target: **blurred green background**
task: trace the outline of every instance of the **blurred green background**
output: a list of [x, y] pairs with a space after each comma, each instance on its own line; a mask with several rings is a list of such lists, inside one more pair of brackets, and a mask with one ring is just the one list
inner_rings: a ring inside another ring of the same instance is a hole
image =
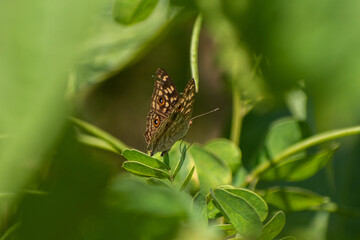
[[[7, 231], [10, 239], [112, 239], [118, 235], [141, 239], [166, 239], [176, 236], [178, 229], [185, 237], [189, 230], [193, 239], [198, 239], [194, 229], [188, 230], [179, 223], [188, 216], [186, 207], [179, 207], [180, 201], [159, 199], [171, 207], [161, 215], [155, 205], [154, 213], [135, 209], [125, 195], [134, 187], [125, 180], [117, 180], [123, 159], [109, 153], [87, 148], [74, 140], [74, 130], [67, 120], [67, 116], [76, 116], [105, 130], [129, 146], [145, 152], [146, 147], [143, 135], [153, 87], [152, 76], [158, 67], [166, 69], [181, 92], [190, 77], [190, 44], [192, 27], [198, 13], [203, 14], [203, 24], [199, 44], [199, 68], [200, 84], [195, 104], [194, 115], [219, 107], [219, 112], [195, 120], [186, 138], [202, 144], [216, 137], [230, 137], [234, 90], [253, 108], [243, 120], [240, 143], [244, 165], [250, 168], [254, 165], [270, 124], [278, 118], [290, 116], [307, 121], [311, 134], [333, 129], [353, 126], [360, 123], [360, 43], [360, 2], [355, 0], [344, 1], [326, 0], [313, 1], [307, 0], [290, 1], [242, 0], [187, 1], [175, 0], [144, 1], [106, 0], [52, 1], [34, 0], [25, 2], [17, 1], [1, 1], [0, 7], [0, 237]], [[331, 166], [313, 177], [298, 184], [326, 196], [341, 206], [360, 208], [359, 174], [360, 164], [360, 137], [351, 137], [343, 140]], [[288, 213], [284, 235], [292, 235], [300, 239], [360, 239], [360, 219], [323, 212]], [[300, 116], [295, 113], [288, 96], [295, 91], [306, 99], [307, 116]], [[111, 201], [112, 197], [107, 190], [115, 186], [121, 188], [117, 193], [127, 206]], [[157, 229], [145, 238], [138, 231]], [[8, 231], [12, 226], [15, 230], [12, 236]], [[153, 226], [145, 223], [153, 221]]]

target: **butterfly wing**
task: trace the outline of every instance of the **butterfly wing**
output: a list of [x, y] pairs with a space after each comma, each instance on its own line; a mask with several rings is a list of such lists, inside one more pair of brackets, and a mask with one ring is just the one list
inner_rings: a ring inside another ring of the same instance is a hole
[[150, 111], [147, 117], [147, 124], [144, 136], [147, 143], [149, 145], [152, 139], [153, 135], [157, 132], [159, 128], [165, 120], [173, 111], [174, 107], [179, 100], [180, 96], [173, 82], [167, 72], [163, 68], [158, 68], [154, 76], [155, 80], [154, 90], [152, 95], [151, 102]]
[[193, 108], [195, 92], [195, 84], [193, 78], [188, 83], [183, 94], [180, 96], [178, 101], [175, 105], [172, 113], [167, 118], [163, 120], [162, 125], [157, 130], [152, 137], [153, 137], [151, 141], [148, 145], [148, 148], [151, 154], [158, 152], [167, 152], [174, 144], [178, 140], [184, 137], [188, 130], [191, 123], [191, 119]]

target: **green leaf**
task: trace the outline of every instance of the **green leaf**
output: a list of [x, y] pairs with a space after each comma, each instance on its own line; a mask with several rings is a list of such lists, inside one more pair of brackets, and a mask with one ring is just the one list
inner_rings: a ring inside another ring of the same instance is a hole
[[123, 151], [122, 155], [129, 161], [134, 161], [142, 163], [150, 167], [160, 169], [166, 170], [170, 170], [170, 168], [165, 164], [159, 160], [151, 157], [137, 150], [133, 150], [127, 149]]
[[172, 178], [175, 178], [177, 175], [183, 164], [185, 160], [187, 148], [185, 144], [182, 149], [180, 158], [178, 162], [172, 175]]
[[122, 167], [129, 172], [139, 176], [148, 177], [166, 178], [169, 179], [170, 177], [168, 173], [160, 169], [158, 169], [150, 167], [149, 166], [139, 162], [131, 161], [127, 161], [123, 163]]
[[78, 134], [77, 139], [78, 137], [78, 141], [88, 146], [105, 150], [118, 154], [120, 153], [110, 144], [104, 140], [99, 138], [95, 137], [85, 134]]
[[288, 107], [294, 118], [301, 121], [306, 121], [307, 117], [307, 95], [302, 89], [298, 88], [296, 89], [291, 90], [286, 94], [285, 99]]
[[189, 150], [190, 153], [196, 166], [196, 169], [200, 184], [200, 189], [204, 194], [208, 193], [210, 188], [214, 188], [221, 185], [225, 185], [231, 183], [231, 171], [227, 164], [217, 157], [211, 152], [196, 144], [193, 144]]
[[168, 187], [169, 187], [169, 185], [163, 181], [157, 178], [149, 177], [151, 178], [149, 178], [146, 180], [149, 185], [161, 186]]
[[195, 169], [195, 167], [194, 165], [184, 180], [182, 185], [181, 186], [179, 191], [183, 191], [187, 186], [191, 179]]
[[132, 1], [126, 0], [115, 0], [114, 6], [113, 9], [113, 16], [116, 21], [121, 24], [128, 25], [137, 23], [146, 19], [152, 12], [156, 6], [158, 2], [158, 0], [130, 0]]
[[265, 140], [265, 146], [263, 151], [260, 156], [260, 162], [268, 161], [287, 148], [297, 142], [299, 142], [302, 138], [302, 132], [298, 121], [290, 118], [284, 118], [274, 122], [271, 126]]
[[263, 228], [263, 232], [260, 239], [263, 240], [271, 240], [275, 238], [282, 230], [285, 224], [285, 216], [284, 212], [280, 211], [279, 211], [267, 222]]
[[262, 223], [260, 218], [257, 212], [253, 208], [245, 199], [227, 191], [219, 188], [210, 193], [217, 204], [223, 214], [231, 223], [236, 231], [241, 235], [245, 237], [251, 238], [255, 238], [260, 236], [262, 229]]
[[232, 224], [221, 224], [217, 225], [213, 225], [210, 227], [212, 227], [216, 229], [225, 233], [225, 236], [231, 236], [235, 234], [236, 234], [236, 232]]
[[[180, 12], [180, 7], [175, 7], [169, 8], [169, 3], [167, 0], [163, 1], [159, 1], [159, 3], [147, 18], [138, 24], [127, 26], [121, 25], [114, 21], [112, 14], [113, 4], [113, 0], [104, 0], [101, 7], [102, 11], [98, 11], [96, 16], [91, 16], [95, 19], [92, 21], [93, 29], [91, 37], [85, 41], [81, 54], [78, 58], [77, 65], [73, 70], [71, 76], [71, 81], [75, 92], [87, 86], [107, 79], [112, 75], [123, 69], [136, 60], [140, 55], [144, 55], [159, 37], [162, 37], [165, 29]], [[132, 1], [126, 1], [131, 4]]]
[[278, 240], [296, 240], [296, 238], [292, 236], [289, 236], [285, 237]]
[[218, 218], [222, 216], [222, 214], [216, 206], [215, 207], [214, 200], [210, 200], [207, 206], [208, 219], [213, 219]]
[[125, 149], [127, 148], [127, 146], [116, 138], [112, 136], [108, 133], [93, 125], [82, 120], [75, 118], [70, 117], [72, 118], [69, 119], [74, 123], [74, 125], [83, 131], [91, 135], [99, 138], [107, 142], [108, 143], [115, 149], [120, 153]]
[[305, 189], [294, 187], [286, 187], [282, 188], [277, 186], [276, 188], [270, 189], [266, 191], [263, 197], [267, 203], [272, 205], [285, 211], [299, 211], [311, 209], [320, 205], [327, 202], [327, 198]]
[[203, 194], [199, 192], [194, 198], [193, 201], [193, 208], [199, 217], [199, 221], [201, 222], [201, 225], [206, 226], [208, 225], [207, 209], [206, 198]]
[[247, 201], [247, 202], [257, 213], [263, 222], [266, 218], [268, 214], [268, 207], [266, 203], [260, 196], [253, 192], [247, 189], [243, 188], [231, 188], [224, 186], [223, 188], [222, 186], [218, 188], [220, 188], [225, 190]]
[[214, 153], [217, 157], [221, 159], [228, 164], [231, 169], [233, 173], [236, 172], [241, 164], [241, 152], [239, 148], [231, 141], [227, 139], [216, 139], [206, 143], [205, 148], [209, 150]]
[[259, 177], [263, 180], [272, 181], [276, 180], [291, 181], [301, 181], [306, 179], [314, 175], [324, 167], [332, 158], [334, 154], [338, 147], [326, 150], [324, 150], [311, 156], [304, 157], [300, 156], [286, 160], [275, 166], [270, 168]]

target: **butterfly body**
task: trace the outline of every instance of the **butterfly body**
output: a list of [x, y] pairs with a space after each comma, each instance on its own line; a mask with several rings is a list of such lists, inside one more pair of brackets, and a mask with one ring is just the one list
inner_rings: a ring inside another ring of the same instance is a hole
[[147, 125], [145, 133], [145, 139], [147, 143], [147, 147], [151, 156], [157, 152], [162, 152], [162, 155], [168, 151], [169, 151], [176, 141], [183, 138], [187, 132], [191, 124], [191, 118], [193, 107], [195, 92], [195, 83], [193, 79], [190, 80], [186, 86], [183, 94], [179, 94], [174, 84], [167, 73], [163, 69], [159, 68], [156, 73], [154, 90], [151, 102], [151, 108], [147, 118]]

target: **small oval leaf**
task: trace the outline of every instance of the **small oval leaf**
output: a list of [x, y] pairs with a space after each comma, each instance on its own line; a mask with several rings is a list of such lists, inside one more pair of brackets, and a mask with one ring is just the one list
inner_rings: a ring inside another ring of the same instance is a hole
[[136, 175], [146, 177], [166, 178], [169, 179], [170, 177], [168, 173], [160, 169], [156, 169], [148, 166], [142, 163], [133, 161], [127, 161], [123, 163], [122, 167], [129, 172]]
[[268, 207], [266, 203], [260, 196], [253, 192], [247, 189], [241, 188], [231, 188], [224, 186], [225, 187], [220, 187], [220, 188], [232, 193], [233, 194], [246, 200], [249, 205], [257, 212], [262, 222], [265, 220], [268, 214]]
[[137, 150], [133, 150], [127, 149], [123, 151], [122, 155], [129, 161], [134, 161], [142, 163], [150, 167], [155, 168], [166, 170], [167, 170], [171, 169], [164, 163], [157, 159], [151, 157]]
[[217, 188], [211, 193], [213, 198], [217, 203], [220, 208], [219, 210], [226, 216], [233, 226], [236, 231], [241, 235], [247, 238], [256, 238], [260, 236], [262, 231], [262, 223], [260, 218], [258, 214], [254, 209], [247, 201], [240, 197], [221, 188]]

